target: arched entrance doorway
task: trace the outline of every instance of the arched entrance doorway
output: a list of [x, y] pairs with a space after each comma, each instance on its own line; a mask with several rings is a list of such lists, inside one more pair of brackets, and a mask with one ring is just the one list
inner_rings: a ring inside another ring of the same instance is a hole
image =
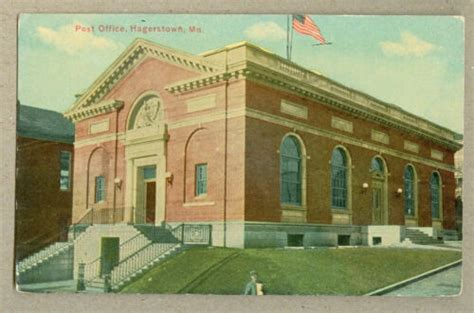
[[128, 119], [125, 140], [125, 151], [127, 175], [126, 184], [126, 205], [130, 222], [137, 224], [159, 224], [164, 221], [165, 216], [166, 190], [166, 150], [167, 132], [163, 117], [163, 111], [160, 97], [155, 92], [149, 92], [140, 96], [134, 104]]
[[370, 170], [372, 178], [371, 184], [372, 188], [372, 224], [377, 225], [384, 225], [388, 224], [388, 220], [387, 187], [387, 175], [386, 166], [384, 160], [379, 156], [377, 156], [372, 159], [371, 164], [371, 168]]

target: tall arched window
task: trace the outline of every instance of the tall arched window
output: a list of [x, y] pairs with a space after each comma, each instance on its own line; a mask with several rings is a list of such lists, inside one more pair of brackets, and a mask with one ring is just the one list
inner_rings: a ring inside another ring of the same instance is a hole
[[347, 157], [345, 151], [341, 148], [337, 148], [333, 150], [331, 162], [331, 173], [332, 207], [336, 208], [345, 209], [347, 208]]
[[431, 202], [432, 218], [440, 218], [440, 209], [441, 205], [440, 200], [440, 178], [438, 173], [434, 172], [431, 174], [430, 181], [430, 186]]
[[404, 174], [404, 197], [405, 211], [405, 215], [412, 216], [416, 215], [415, 214], [415, 173], [413, 168], [411, 165], [407, 165], [405, 169]]
[[281, 203], [297, 205], [302, 205], [302, 166], [301, 149], [300, 144], [297, 138], [293, 136], [287, 136], [283, 141], [280, 148], [280, 174], [281, 190], [280, 195], [281, 199]]

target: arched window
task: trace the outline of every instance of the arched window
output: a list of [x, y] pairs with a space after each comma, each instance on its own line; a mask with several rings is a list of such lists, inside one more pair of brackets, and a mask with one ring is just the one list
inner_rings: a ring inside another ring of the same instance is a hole
[[300, 144], [297, 138], [293, 136], [287, 136], [283, 141], [280, 148], [280, 174], [281, 190], [280, 195], [281, 199], [281, 203], [297, 205], [302, 205], [302, 194], [301, 190], [302, 182], [302, 166], [301, 149]]
[[332, 207], [336, 208], [345, 209], [347, 208], [347, 157], [345, 151], [341, 148], [337, 148], [333, 150], [331, 162], [331, 173]]
[[441, 205], [440, 200], [440, 178], [438, 173], [434, 172], [431, 174], [430, 181], [431, 205], [432, 214], [432, 218], [440, 218], [440, 209]]
[[407, 165], [405, 169], [404, 174], [404, 193], [405, 215], [412, 216], [416, 215], [415, 214], [415, 173], [413, 168], [411, 165]]
[[371, 165], [371, 171], [382, 175], [384, 174], [384, 165], [382, 160], [378, 157], [374, 157], [372, 160]]

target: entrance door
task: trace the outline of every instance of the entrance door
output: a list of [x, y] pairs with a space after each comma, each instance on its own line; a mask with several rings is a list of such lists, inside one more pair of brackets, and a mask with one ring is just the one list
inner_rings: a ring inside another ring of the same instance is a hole
[[103, 275], [110, 274], [112, 270], [115, 266], [119, 264], [120, 250], [120, 241], [118, 237], [101, 237], [101, 259], [100, 276], [103, 277]]
[[156, 199], [156, 182], [154, 181], [149, 181], [151, 182], [146, 182], [146, 186], [145, 190], [146, 194], [145, 199], [146, 223], [154, 224], [155, 222]]
[[378, 182], [373, 182], [372, 185], [372, 204], [373, 220], [373, 224], [376, 225], [380, 225], [384, 224], [384, 214], [383, 210], [384, 206], [383, 199], [383, 184], [382, 184]]

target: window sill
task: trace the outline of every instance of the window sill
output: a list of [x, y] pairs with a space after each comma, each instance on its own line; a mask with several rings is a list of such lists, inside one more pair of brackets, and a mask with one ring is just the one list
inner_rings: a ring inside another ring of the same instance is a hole
[[306, 207], [302, 206], [287, 204], [281, 204], [281, 209], [283, 210], [287, 210], [302, 211], [306, 211]]
[[215, 202], [188, 202], [183, 204], [183, 207], [192, 207], [207, 206], [211, 206], [215, 205]]
[[418, 217], [411, 215], [405, 215], [405, 219], [414, 220], [418, 220]]
[[335, 208], [331, 208], [331, 212], [333, 213], [340, 214], [348, 214], [348, 215], [352, 214], [352, 211], [348, 209]]

